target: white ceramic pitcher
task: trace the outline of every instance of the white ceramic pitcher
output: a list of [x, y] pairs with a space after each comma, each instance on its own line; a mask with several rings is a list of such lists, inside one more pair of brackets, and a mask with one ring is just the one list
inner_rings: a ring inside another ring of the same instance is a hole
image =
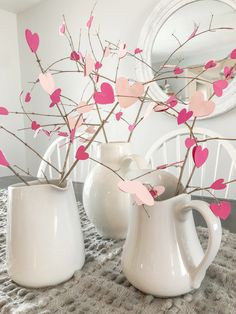
[[[150, 207], [146, 206], [147, 214], [142, 206], [135, 206], [132, 208], [129, 228], [122, 256], [122, 265], [123, 271], [130, 283], [143, 292], [157, 296], [164, 297], [171, 297], [181, 295], [199, 287], [205, 275], [207, 269], [214, 259], [219, 249], [221, 241], [221, 224], [219, 218], [214, 215], [206, 202], [198, 200], [191, 200], [191, 196], [187, 194], [183, 194], [173, 197], [176, 186], [176, 178], [167, 172], [161, 171], [156, 177], [156, 185], [162, 184], [167, 188], [162, 197], [163, 201], [155, 201], [155, 205]], [[197, 210], [203, 217], [207, 223], [209, 234], [208, 247], [204, 254], [197, 235], [192, 213], [192, 209]]]
[[[124, 239], [127, 233], [130, 204], [130, 196], [120, 191], [117, 185], [121, 179], [109, 169], [97, 163], [92, 169], [85, 181], [83, 192], [83, 204], [86, 212], [89, 218], [94, 225], [99, 234], [106, 238], [119, 239]], [[141, 169], [146, 168], [146, 163], [144, 159], [137, 155], [131, 155], [131, 147], [130, 143], [112, 142], [114, 143], [102, 144], [98, 146], [96, 159], [108, 167], [116, 171], [121, 176], [125, 178], [129, 170], [134, 169]]]
[[75, 271], [82, 268], [85, 258], [83, 237], [80, 222], [79, 214], [75, 198], [72, 182], [68, 182], [62, 189], [52, 184], [41, 184], [37, 181], [31, 182], [29, 187], [22, 184], [11, 185], [8, 189], [8, 211], [7, 234], [7, 267], [9, 275], [15, 282], [21, 285], [34, 288], [49, 286], [58, 284], [72, 277]]

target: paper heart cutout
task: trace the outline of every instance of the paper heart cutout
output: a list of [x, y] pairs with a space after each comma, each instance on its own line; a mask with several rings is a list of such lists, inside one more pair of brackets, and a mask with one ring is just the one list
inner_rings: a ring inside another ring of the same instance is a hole
[[55, 90], [50, 96], [50, 98], [52, 102], [50, 105], [50, 107], [52, 107], [57, 104], [62, 100], [60, 99], [61, 93], [61, 89], [59, 88]]
[[58, 136], [64, 137], [68, 137], [68, 133], [66, 132], [58, 132]]
[[84, 74], [85, 76], [89, 76], [92, 72], [94, 69], [94, 61], [90, 54], [88, 54], [85, 58]]
[[137, 124], [132, 124], [128, 126], [128, 130], [131, 132], [135, 129], [136, 125]]
[[0, 149], [0, 166], [7, 167], [11, 166], [10, 165], [6, 159], [2, 151]]
[[29, 47], [33, 53], [36, 53], [39, 46], [39, 37], [37, 33], [34, 33], [34, 34], [28, 29], [26, 29], [25, 32], [25, 36], [27, 43]]
[[76, 160], [87, 160], [89, 157], [89, 155], [86, 151], [86, 150], [85, 146], [81, 145], [77, 150], [76, 155]]
[[54, 92], [56, 88], [55, 89], [55, 85], [53, 77], [49, 72], [47, 73], [40, 73], [39, 76], [39, 80], [40, 84], [45, 91], [50, 95]]
[[202, 146], [199, 145], [194, 147], [192, 153], [194, 163], [197, 168], [200, 168], [206, 161], [208, 157], [209, 153], [208, 149], [206, 148], [203, 149]]
[[234, 48], [230, 54], [230, 58], [232, 59], [236, 59], [236, 47], [235, 50]]
[[102, 83], [100, 88], [101, 90], [101, 92], [96, 91], [93, 96], [94, 99], [97, 104], [111, 104], [113, 103], [115, 99], [114, 96], [114, 92], [112, 86], [108, 83], [104, 82], [106, 83]]
[[181, 110], [178, 115], [177, 120], [178, 125], [182, 124], [189, 120], [192, 117], [193, 113], [192, 111], [187, 111], [185, 108]]
[[89, 126], [85, 131], [86, 133], [93, 134], [97, 131], [96, 130], [94, 126]]
[[64, 21], [59, 27], [59, 33], [60, 35], [64, 35], [65, 33], [66, 27]]
[[98, 70], [102, 67], [102, 63], [98, 61], [95, 63], [95, 69]]
[[196, 144], [196, 140], [193, 138], [186, 138], [185, 141], [185, 145], [187, 149], [189, 149]]
[[213, 89], [216, 96], [221, 97], [223, 93], [223, 91], [226, 87], [227, 89], [228, 83], [228, 81], [224, 80], [220, 80], [213, 82]]
[[117, 121], [121, 121], [120, 120], [123, 114], [123, 112], [119, 111], [121, 112], [116, 113], [115, 116]]
[[91, 28], [94, 17], [94, 16], [91, 15], [89, 19], [86, 24], [86, 25], [88, 28], [89, 30]]
[[222, 190], [226, 188], [226, 184], [224, 183], [224, 179], [219, 179], [212, 183], [211, 187], [210, 185], [211, 189], [218, 190]]
[[212, 68], [213, 68], [218, 64], [213, 60], [211, 60], [207, 62], [204, 67], [206, 70]]
[[134, 54], [138, 54], [143, 52], [143, 50], [139, 48], [137, 48], [134, 50]]
[[160, 112], [165, 111], [169, 109], [169, 106], [165, 105], [158, 104], [154, 106], [154, 111], [156, 112]]
[[170, 96], [167, 100], [166, 103], [172, 108], [176, 106], [178, 102], [175, 95]]
[[119, 45], [118, 56], [120, 59], [126, 56], [127, 52], [126, 45], [125, 43], [120, 43]]
[[231, 67], [225, 66], [224, 69], [224, 73], [225, 79], [231, 79], [232, 78], [233, 70], [234, 70], [233, 67]]
[[82, 125], [84, 121], [83, 117], [79, 117], [81, 118], [73, 116], [70, 117], [69, 115], [68, 120], [68, 121], [70, 129], [77, 129]]
[[194, 38], [199, 28], [199, 25], [195, 24], [194, 25], [194, 30], [193, 31], [188, 38], [189, 41], [191, 39]]
[[75, 61], [79, 61], [81, 57], [80, 53], [75, 51], [72, 51], [70, 55], [70, 60]]
[[227, 201], [222, 201], [218, 203], [212, 203], [210, 204], [210, 208], [215, 215], [223, 220], [226, 220], [230, 214], [231, 212], [231, 204]]
[[174, 73], [175, 75], [179, 75], [183, 73], [185, 71], [183, 69], [177, 66], [176, 68], [175, 66]]
[[149, 191], [153, 198], [155, 198], [162, 195], [165, 191], [165, 187], [160, 185], [161, 186], [155, 186]]
[[193, 112], [193, 116], [196, 117], [202, 117], [210, 115], [214, 110], [215, 108], [215, 104], [213, 101], [209, 100], [204, 100], [204, 94], [201, 92], [203, 91], [197, 90], [192, 96], [190, 100], [189, 109], [189, 110]]
[[82, 113], [86, 113], [90, 112], [93, 108], [95, 106], [91, 105], [90, 105], [83, 101], [82, 100], [79, 104], [77, 111], [77, 112]]
[[124, 192], [129, 193], [135, 196], [138, 200], [138, 204], [145, 204], [149, 206], [153, 206], [154, 204], [154, 200], [153, 198], [146, 187], [140, 182], [135, 180], [131, 181], [120, 181], [118, 184], [119, 189]]
[[117, 79], [116, 84], [116, 90], [118, 97], [119, 104], [121, 108], [127, 108], [137, 102], [138, 98], [142, 96], [144, 92], [144, 86], [141, 82], [136, 82], [131, 85], [129, 85], [129, 83], [128, 79], [124, 77], [121, 77]]
[[31, 95], [28, 91], [27, 94], [25, 96], [25, 102], [27, 103], [31, 101]]
[[41, 128], [40, 123], [39, 125], [36, 121], [32, 121], [31, 125], [31, 129], [34, 131], [39, 130], [37, 129]]
[[9, 113], [8, 109], [4, 107], [0, 107], [0, 115], [8, 115]]

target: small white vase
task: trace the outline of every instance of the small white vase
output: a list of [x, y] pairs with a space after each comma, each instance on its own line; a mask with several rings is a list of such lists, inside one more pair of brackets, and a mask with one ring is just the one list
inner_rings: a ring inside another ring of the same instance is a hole
[[[92, 169], [85, 181], [83, 192], [83, 204], [88, 217], [95, 227], [98, 233], [105, 238], [120, 239], [124, 239], [127, 233], [130, 204], [131, 200], [129, 195], [120, 191], [118, 188], [118, 182], [122, 180], [109, 169], [97, 163]], [[131, 145], [128, 143], [113, 142], [115, 143], [101, 144], [97, 149], [97, 160], [107, 166], [118, 172], [116, 173], [126, 178], [126, 175], [130, 169], [139, 169], [146, 168], [146, 163], [144, 159], [137, 155], [131, 155]]]
[[7, 252], [7, 268], [9, 275], [13, 281], [23, 286], [36, 288], [55, 285], [67, 280], [72, 277], [75, 271], [82, 268], [85, 258], [83, 238], [78, 210], [74, 193], [72, 182], [67, 182], [63, 188], [58, 187], [51, 182], [51, 184], [41, 184], [37, 181], [33, 181], [27, 186], [20, 184], [13, 185], [8, 188]]
[[[158, 185], [162, 184], [167, 188], [162, 197], [163, 201], [155, 201], [154, 207], [145, 206], [146, 212], [142, 206], [135, 206], [132, 208], [129, 228], [122, 256], [122, 268], [125, 275], [131, 284], [140, 290], [146, 293], [161, 297], [172, 297], [184, 294], [199, 287], [205, 275], [207, 269], [214, 259], [219, 249], [221, 241], [221, 224], [219, 218], [212, 213], [207, 203], [199, 200], [191, 200], [191, 196], [187, 194], [183, 194], [173, 197], [176, 186], [176, 181], [173, 176], [163, 171], [156, 175], [157, 181], [152, 183]], [[197, 235], [192, 213], [192, 209], [197, 210], [203, 217], [207, 223], [209, 234], [208, 248], [204, 254]]]

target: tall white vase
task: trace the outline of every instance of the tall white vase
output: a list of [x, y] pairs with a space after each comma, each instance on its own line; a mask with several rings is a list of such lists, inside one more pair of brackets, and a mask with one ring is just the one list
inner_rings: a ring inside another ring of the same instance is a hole
[[22, 184], [11, 185], [8, 190], [8, 211], [7, 234], [7, 267], [9, 275], [13, 281], [23, 286], [32, 287], [44, 287], [58, 284], [71, 278], [76, 270], [81, 269], [84, 263], [85, 258], [83, 238], [78, 210], [75, 197], [72, 183], [68, 182], [63, 189], [51, 184], [39, 184], [38, 181], [30, 182], [30, 186], [26, 186]]
[[128, 171], [133, 168], [145, 168], [146, 166], [144, 159], [136, 155], [131, 155], [131, 146], [129, 143], [125, 143], [113, 142], [115, 143], [102, 144], [98, 146], [96, 159], [100, 162], [118, 172], [115, 174], [109, 169], [99, 164], [92, 168], [92, 169], [85, 181], [83, 192], [83, 204], [86, 212], [89, 218], [94, 225], [99, 234], [106, 238], [119, 239], [124, 239], [126, 235], [128, 227], [128, 223], [131, 200], [129, 195], [124, 193], [119, 190], [117, 184], [121, 180], [117, 174], [123, 177], [125, 177]]

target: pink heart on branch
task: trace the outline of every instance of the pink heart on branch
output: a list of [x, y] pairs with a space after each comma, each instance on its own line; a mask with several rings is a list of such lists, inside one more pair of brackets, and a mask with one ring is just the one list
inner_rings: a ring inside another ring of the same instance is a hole
[[121, 112], [116, 113], [115, 116], [117, 121], [121, 121], [120, 120], [123, 114], [123, 112], [119, 111]]
[[226, 184], [224, 183], [224, 179], [219, 179], [215, 181], [215, 183], [214, 181], [210, 187], [215, 190], [222, 190], [226, 188]]
[[76, 155], [76, 160], [87, 160], [89, 157], [89, 155], [86, 151], [86, 150], [85, 146], [81, 145], [77, 150]]
[[39, 125], [36, 121], [32, 121], [31, 128], [34, 132], [35, 131], [37, 130], [41, 127], [40, 124]]
[[9, 167], [10, 165], [6, 159], [2, 151], [0, 149], [0, 165], [4, 167]]
[[211, 60], [207, 62], [204, 67], [206, 70], [212, 68], [213, 68], [217, 65], [215, 61], [213, 60]]
[[75, 51], [72, 51], [70, 55], [70, 60], [75, 61], [79, 61], [81, 57], [80, 53]]
[[39, 37], [37, 33], [34, 33], [34, 34], [28, 29], [26, 29], [25, 32], [26, 41], [27, 41], [29, 47], [33, 53], [36, 53], [38, 49], [39, 45]]
[[223, 220], [226, 220], [230, 214], [231, 212], [231, 204], [227, 201], [222, 201], [218, 203], [212, 203], [210, 204], [210, 208], [215, 215]]
[[178, 66], [176, 68], [175, 66], [174, 73], [175, 75], [179, 75], [183, 73], [185, 71], [183, 69]]
[[193, 112], [193, 116], [196, 117], [202, 117], [210, 115], [214, 110], [215, 108], [215, 104], [213, 101], [209, 100], [204, 100], [204, 95], [201, 90], [197, 91], [192, 95], [192, 96], [190, 100], [189, 109], [190, 110]]
[[143, 52], [143, 50], [139, 48], [137, 48], [134, 50], [134, 54], [138, 54]]
[[97, 104], [111, 104], [113, 103], [115, 99], [114, 96], [114, 92], [112, 86], [108, 83], [102, 83], [100, 88], [101, 90], [101, 92], [95, 92], [93, 96], [94, 99]]
[[45, 91], [50, 95], [54, 92], [56, 88], [55, 85], [54, 80], [52, 75], [48, 72], [49, 73], [40, 73], [39, 76], [39, 80], [40, 84]]
[[196, 144], [196, 142], [195, 138], [186, 138], [185, 143], [186, 148], [189, 149]]
[[55, 90], [50, 96], [50, 98], [52, 102], [50, 105], [50, 108], [57, 104], [61, 101], [61, 89], [59, 88]]
[[186, 122], [192, 117], [193, 113], [192, 111], [187, 111], [185, 108], [181, 110], [178, 115], [177, 120], [178, 125], [180, 125]]
[[91, 28], [94, 17], [94, 16], [91, 15], [89, 19], [86, 24], [87, 28], [90, 29]]
[[236, 47], [235, 50], [234, 48], [230, 54], [230, 58], [232, 59], [236, 59]]
[[192, 152], [193, 160], [195, 164], [196, 167], [199, 168], [205, 163], [208, 157], [209, 153], [208, 149], [206, 148], [203, 149], [202, 146], [199, 145], [194, 147]]
[[0, 115], [8, 115], [9, 113], [8, 109], [4, 107], [0, 107]]
[[128, 79], [124, 77], [121, 77], [117, 79], [116, 84], [116, 90], [118, 97], [119, 104], [121, 108], [127, 108], [137, 102], [138, 98], [142, 96], [144, 92], [144, 86], [141, 82], [136, 82], [131, 85], [129, 85], [129, 83]]
[[226, 80], [220, 80], [213, 82], [213, 89], [216, 96], [221, 97], [223, 94], [223, 90], [228, 87], [228, 81]]
[[25, 102], [27, 103], [31, 101], [31, 95], [28, 91], [27, 94], [25, 96]]

